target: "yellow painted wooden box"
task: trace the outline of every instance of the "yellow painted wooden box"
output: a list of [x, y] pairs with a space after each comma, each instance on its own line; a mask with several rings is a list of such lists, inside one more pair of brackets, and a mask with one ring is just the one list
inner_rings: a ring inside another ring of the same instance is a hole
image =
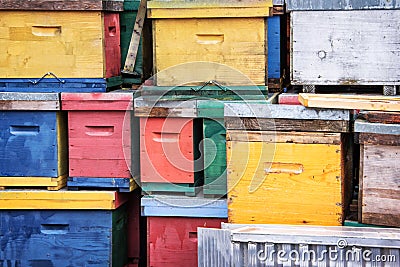
[[[267, 23], [265, 17], [269, 15], [269, 9], [272, 5], [272, 1], [218, 1], [196, 1], [195, 2], [181, 1], [164, 2], [160, 1], [148, 1], [149, 17], [153, 19], [153, 46], [154, 70], [156, 74], [156, 85], [161, 86], [169, 86], [202, 83], [207, 81], [214, 80], [226, 85], [265, 85], [267, 73], [267, 55], [266, 51]], [[200, 61], [218, 63], [227, 66], [211, 65], [188, 65], [166, 70], [180, 64]], [[197, 2], [207, 2], [202, 4]]]
[[352, 151], [348, 144], [352, 140], [339, 133], [297, 132], [278, 132], [256, 131], [251, 132], [235, 131], [227, 131], [228, 199], [228, 214], [230, 223], [285, 224], [333, 225], [342, 225], [345, 218], [345, 212], [351, 193], [352, 161]]
[[117, 59], [119, 51], [119, 15], [115, 13], [106, 13], [98, 11], [0, 11], [0, 78], [40, 78], [47, 72], [51, 72], [61, 78], [107, 78], [119, 75], [121, 65], [116, 65], [120, 58]]

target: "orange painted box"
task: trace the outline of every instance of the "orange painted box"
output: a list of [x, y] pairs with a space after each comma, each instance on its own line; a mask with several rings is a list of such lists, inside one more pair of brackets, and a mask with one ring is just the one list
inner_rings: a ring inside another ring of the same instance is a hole
[[[133, 95], [132, 93], [112, 93], [63, 93], [61, 97], [62, 99], [62, 109], [68, 110], [68, 131], [69, 153], [69, 182], [68, 186], [70, 186], [71, 179], [76, 178], [73, 182], [80, 182], [76, 179], [80, 178], [82, 183], [82, 187], [89, 187], [91, 183], [93, 187], [107, 187], [104, 182], [100, 183], [98, 179], [109, 178], [114, 178], [109, 182], [114, 185], [118, 185], [117, 179], [124, 178], [130, 183], [134, 184], [131, 178], [131, 127], [132, 119], [131, 114]], [[73, 186], [80, 187], [79, 183]]]
[[201, 127], [200, 121], [192, 118], [140, 118], [140, 161], [141, 183], [178, 183], [187, 184], [195, 183], [196, 177], [196, 172], [201, 169], [200, 156], [198, 145], [201, 133], [197, 127]]

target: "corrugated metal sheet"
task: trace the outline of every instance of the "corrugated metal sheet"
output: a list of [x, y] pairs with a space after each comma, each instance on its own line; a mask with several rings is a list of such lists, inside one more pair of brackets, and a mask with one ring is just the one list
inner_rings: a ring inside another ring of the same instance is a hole
[[400, 260], [400, 229], [395, 229], [344, 227], [285, 226], [277, 225], [236, 225], [222, 224], [223, 229], [205, 229], [199, 228], [199, 266], [319, 266], [388, 266], [392, 267], [399, 266]]
[[286, 0], [286, 7], [288, 11], [297, 10], [352, 10], [375, 9], [400, 9], [400, 0], [334, 0], [330, 1], [322, 0]]

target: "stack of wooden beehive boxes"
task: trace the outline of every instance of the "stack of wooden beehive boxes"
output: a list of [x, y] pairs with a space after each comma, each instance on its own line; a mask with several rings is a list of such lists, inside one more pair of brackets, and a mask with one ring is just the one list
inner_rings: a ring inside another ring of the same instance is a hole
[[[18, 266], [125, 266], [130, 258], [139, 258], [139, 225], [140, 193], [136, 189], [130, 170], [131, 117], [133, 93], [106, 93], [106, 89], [121, 84], [120, 28], [119, 11], [123, 11], [123, 1], [2, 1], [0, 8], [1, 48], [0, 72], [1, 126], [0, 149], [1, 153], [0, 180], [0, 238], [2, 245], [0, 253], [1, 265]], [[64, 187], [70, 182], [69, 189]]]
[[197, 261], [197, 226], [219, 227], [220, 223], [227, 220], [226, 142], [223, 110], [225, 103], [251, 101], [268, 104], [277, 100], [276, 95], [268, 94], [267, 88], [270, 82], [279, 90], [282, 80], [280, 39], [281, 35], [280, 16], [273, 16], [273, 1], [147, 1], [148, 15], [152, 22], [153, 30], [153, 47], [154, 77], [145, 83], [141, 91], [141, 97], [135, 99], [135, 116], [140, 118], [140, 186], [147, 196], [142, 197], [142, 215], [147, 217], [148, 245], [148, 266], [194, 266]]

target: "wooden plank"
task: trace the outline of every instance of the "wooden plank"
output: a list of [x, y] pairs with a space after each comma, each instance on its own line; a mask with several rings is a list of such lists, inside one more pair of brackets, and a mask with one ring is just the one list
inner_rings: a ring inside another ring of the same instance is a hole
[[123, 11], [123, 1], [117, 0], [82, 0], [76, 1], [54, 0], [38, 0], [30, 1], [8, 0], [0, 0], [0, 10], [42, 10], [65, 11], [71, 10], [78, 11]]
[[197, 107], [196, 100], [182, 101], [174, 101], [172, 100], [164, 101], [157, 97], [156, 98], [144, 97], [139, 97], [134, 100], [134, 104], [135, 116], [140, 117], [188, 117], [192, 118], [197, 117]]
[[[233, 86], [266, 85], [266, 71], [265, 64], [267, 60], [265, 52], [265, 32], [266, 22], [262, 17], [250, 18], [235, 18], [215, 18], [155, 19], [153, 23], [153, 32], [154, 40], [157, 44], [153, 49], [155, 62], [154, 69], [155, 77], [157, 86], [174, 86], [178, 85], [193, 86], [202, 85], [206, 82], [214, 80], [225, 86]], [[174, 10], [168, 9], [168, 14]], [[204, 53], [205, 49], [209, 53]]]
[[212, 200], [200, 197], [174, 196], [157, 195], [155, 196], [143, 196], [141, 200], [142, 216], [162, 216], [169, 217], [172, 215], [180, 217], [189, 217], [227, 218], [227, 203], [226, 199], [214, 199]]
[[60, 110], [60, 106], [59, 95], [58, 93], [28, 93], [6, 92], [0, 92], [0, 110]]
[[0, 185], [3, 187], [57, 187], [62, 185], [64, 185], [58, 189], [60, 189], [66, 185], [67, 177], [67, 175], [63, 175], [55, 178], [53, 177], [0, 177]]
[[14, 93], [19, 92], [42, 93], [49, 93], [72, 92], [105, 92], [107, 87], [105, 79], [101, 78], [72, 78], [62, 79], [58, 80], [54, 78], [48, 78], [40, 80], [40, 78], [33, 79], [23, 78], [0, 78], [0, 92], [10, 92]]
[[225, 117], [225, 127], [230, 130], [248, 130], [287, 131], [304, 131], [327, 132], [349, 132], [350, 126], [348, 121], [317, 120], [303, 120], [281, 119], [248, 118], [238, 117]]
[[[345, 206], [342, 189], [342, 183], [346, 182], [341, 172], [343, 166], [341, 158], [342, 150], [341, 145], [319, 144], [276, 143], [228, 141], [227, 146], [228, 178], [228, 188], [232, 189], [228, 193], [228, 217], [230, 223], [286, 224], [335, 225], [341, 225], [344, 220], [343, 206]], [[326, 155], [324, 162], [319, 159], [320, 155]]]
[[0, 209], [22, 210], [33, 209], [37, 209], [41, 210], [45, 209], [87, 209], [100, 210], [102, 209], [107, 210], [114, 209], [126, 202], [128, 198], [128, 194], [124, 194], [113, 191], [70, 191], [62, 190], [56, 191], [34, 190], [7, 190], [3, 191], [0, 191]]
[[119, 93], [109, 92], [107, 93], [62, 93], [61, 96], [62, 110], [94, 110], [100, 111], [107, 110], [114, 111], [118, 110], [125, 111], [133, 109], [133, 92]]
[[359, 142], [360, 144], [379, 145], [383, 145], [400, 146], [400, 140], [399, 135], [382, 134], [368, 133], [359, 133]]
[[304, 132], [283, 132], [261, 131], [227, 131], [226, 136], [226, 141], [249, 142], [279, 143], [289, 143], [312, 144], [340, 144], [341, 140], [341, 133], [326, 133]]
[[120, 192], [131, 192], [135, 190], [137, 186], [133, 178], [106, 178], [84, 177], [69, 177], [67, 182], [68, 190], [81, 190], [87, 188], [94, 189], [92, 188], [105, 189], [112, 189], [117, 190]]
[[147, 2], [147, 0], [141, 0], [140, 3], [138, 11], [136, 17], [132, 35], [130, 44], [128, 50], [123, 71], [124, 73], [133, 74], [134, 74], [134, 70], [139, 46], [146, 14]]
[[370, 123], [360, 119], [355, 120], [354, 128], [354, 132], [363, 133], [370, 133], [383, 134], [400, 135], [400, 124], [394, 124], [374, 123]]
[[183, 193], [186, 195], [195, 196], [198, 192], [200, 188], [196, 188], [196, 186], [192, 183], [193, 184], [181, 183], [167, 183], [157, 182], [153, 183], [144, 182], [140, 184], [142, 191], [146, 192], [148, 194], [172, 193], [175, 194]]
[[232, 8], [216, 7], [214, 8], [181, 8], [177, 9], [155, 8], [150, 8], [148, 12], [148, 17], [153, 19], [168, 18], [180, 19], [189, 18], [243, 18], [262, 17], [266, 17], [270, 16], [272, 12], [269, 7], [242, 7]]
[[288, 105], [301, 105], [301, 104], [298, 98], [298, 94], [290, 93], [283, 93], [279, 95], [279, 99], [278, 102], [279, 104]]
[[368, 110], [395, 111], [400, 111], [400, 97], [379, 96], [367, 95], [355, 95], [333, 94], [315, 94], [299, 93], [299, 100], [301, 104], [307, 107], [318, 108], [325, 108], [346, 109], [353, 110], [351, 109]]
[[363, 145], [362, 172], [362, 186], [360, 189], [362, 193], [362, 223], [400, 227], [400, 191], [399, 193], [400, 180], [398, 174], [400, 171], [398, 165], [392, 163], [399, 159], [400, 146], [368, 145]]
[[369, 122], [374, 123], [396, 124], [400, 124], [400, 112], [392, 112], [372, 111], [367, 111], [365, 112], [360, 112], [360, 117], [364, 119]]
[[272, 119], [286, 119], [309, 120], [329, 120], [350, 121], [350, 113], [348, 110], [326, 109], [311, 108], [307, 108], [303, 106], [297, 105], [269, 105], [253, 103], [241, 102], [237, 102], [233, 103], [227, 102], [225, 106], [225, 111], [224, 113], [225, 117], [250, 117]]
[[[307, 12], [295, 11], [291, 12], [291, 48], [293, 61], [290, 75], [291, 85], [399, 85], [400, 75], [397, 71], [400, 67], [400, 48], [398, 44], [400, 39], [397, 33], [400, 26], [400, 20], [396, 19], [400, 16], [400, 10], [362, 10], [355, 12], [344, 11], [319, 11]], [[372, 47], [380, 47], [379, 50], [369, 49]], [[313, 42], [309, 41], [312, 36]]]

